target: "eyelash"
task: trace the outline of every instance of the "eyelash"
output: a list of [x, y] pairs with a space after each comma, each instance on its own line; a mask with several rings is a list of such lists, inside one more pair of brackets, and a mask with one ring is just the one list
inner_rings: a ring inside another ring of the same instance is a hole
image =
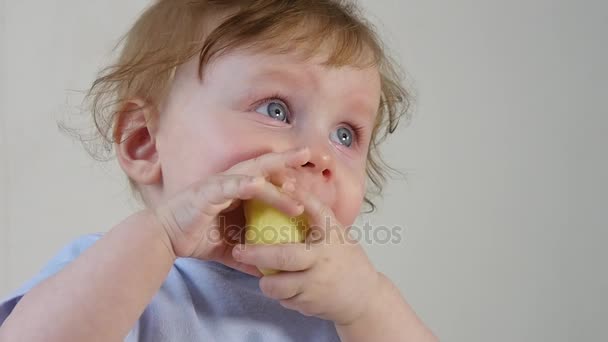
[[[290, 123], [292, 114], [291, 108], [290, 101], [289, 97], [284, 95], [280, 93], [273, 93], [272, 95], [265, 98], [257, 102], [254, 106], [256, 108], [264, 104], [267, 104], [276, 100], [278, 100], [285, 104], [288, 110], [287, 117], [288, 123]], [[355, 136], [355, 144], [359, 144], [362, 137], [364, 133], [364, 126], [350, 122], [345, 122], [343, 123], [351, 129]]]
[[287, 117], [288, 123], [292, 121], [291, 120], [292, 113], [290, 108], [291, 108], [289, 97], [283, 95], [279, 93], [273, 93], [272, 95], [263, 99], [259, 101], [255, 104], [255, 108], [256, 108], [264, 104], [267, 104], [274, 101], [274, 100], [278, 100], [282, 102], [286, 106], [288, 110]]
[[364, 133], [364, 127], [360, 125], [352, 123], [346, 123], [352, 130], [355, 136], [355, 142], [358, 146], [360, 144]]

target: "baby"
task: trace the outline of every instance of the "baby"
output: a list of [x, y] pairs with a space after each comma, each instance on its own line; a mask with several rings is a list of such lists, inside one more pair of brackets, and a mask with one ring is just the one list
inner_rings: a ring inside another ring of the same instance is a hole
[[[102, 72], [90, 90], [93, 117], [102, 143], [111, 146], [136, 195], [146, 206], [105, 233], [84, 236], [63, 249], [36, 277], [0, 303], [0, 341], [16, 341], [433, 341], [437, 339], [415, 314], [393, 283], [373, 266], [362, 247], [347, 234], [365, 202], [375, 208], [368, 196], [371, 186], [380, 191], [385, 171], [376, 147], [388, 133], [392, 133], [407, 106], [408, 96], [372, 27], [361, 18], [353, 4], [335, 0], [159, 0], [146, 10], [127, 34], [118, 61]], [[245, 200], [260, 200], [290, 216], [306, 215], [310, 229], [305, 242], [267, 245], [243, 245], [245, 219], [242, 208]], [[282, 272], [263, 276], [258, 269], [274, 269]]]

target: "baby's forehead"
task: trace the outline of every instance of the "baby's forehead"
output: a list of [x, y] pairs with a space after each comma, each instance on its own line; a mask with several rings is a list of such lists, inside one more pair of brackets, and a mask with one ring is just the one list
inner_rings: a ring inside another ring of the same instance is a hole
[[239, 50], [221, 56], [212, 62], [203, 72], [203, 78], [212, 77], [218, 74], [231, 74], [235, 79], [253, 81], [279, 81], [295, 83], [305, 83], [319, 86], [324, 79], [329, 79], [335, 83], [342, 83], [351, 84], [355, 81], [363, 81], [371, 83], [379, 82], [380, 75], [379, 70], [375, 65], [362, 66], [358, 65], [344, 65], [336, 66], [326, 64], [325, 56], [315, 55], [309, 58], [305, 58], [296, 53], [275, 54], [271, 53], [262, 53], [254, 51]]
[[326, 65], [324, 56], [314, 56], [310, 58], [303, 58], [299, 55], [294, 53], [278, 54], [253, 52], [240, 50], [218, 57], [204, 71], [202, 81], [217, 82], [224, 84], [232, 82], [235, 87], [240, 83], [245, 83], [249, 86], [262, 87], [266, 86], [284, 88], [295, 90], [307, 88], [313, 88], [332, 93], [341, 89], [348, 94], [373, 98], [380, 96], [380, 73], [376, 66], [343, 65], [339, 66]]

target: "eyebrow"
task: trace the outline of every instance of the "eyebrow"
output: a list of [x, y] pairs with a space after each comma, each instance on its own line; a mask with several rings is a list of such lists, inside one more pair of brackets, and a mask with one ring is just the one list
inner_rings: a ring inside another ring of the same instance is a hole
[[280, 83], [287, 83], [289, 86], [294, 88], [303, 87], [307, 85], [312, 85], [312, 87], [319, 88], [319, 81], [312, 72], [303, 71], [299, 72], [282, 67], [263, 67], [252, 75], [249, 80], [255, 82], [271, 80]]
[[373, 119], [372, 122], [373, 124], [375, 120], [375, 116], [378, 112], [378, 107], [373, 106], [371, 102], [366, 100], [362, 100], [358, 97], [354, 97], [350, 99], [348, 109], [356, 115], [366, 119], [368, 118]]

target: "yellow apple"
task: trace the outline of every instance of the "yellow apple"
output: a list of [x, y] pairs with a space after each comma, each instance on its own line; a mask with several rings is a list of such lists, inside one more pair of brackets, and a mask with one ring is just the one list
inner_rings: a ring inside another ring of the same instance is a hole
[[[308, 231], [308, 223], [304, 214], [296, 217], [290, 217], [277, 209], [259, 200], [248, 200], [243, 203], [246, 222], [245, 242], [248, 244], [270, 244], [289, 243], [304, 242]], [[258, 269], [265, 275], [277, 273], [280, 271], [270, 269], [263, 269]]]

